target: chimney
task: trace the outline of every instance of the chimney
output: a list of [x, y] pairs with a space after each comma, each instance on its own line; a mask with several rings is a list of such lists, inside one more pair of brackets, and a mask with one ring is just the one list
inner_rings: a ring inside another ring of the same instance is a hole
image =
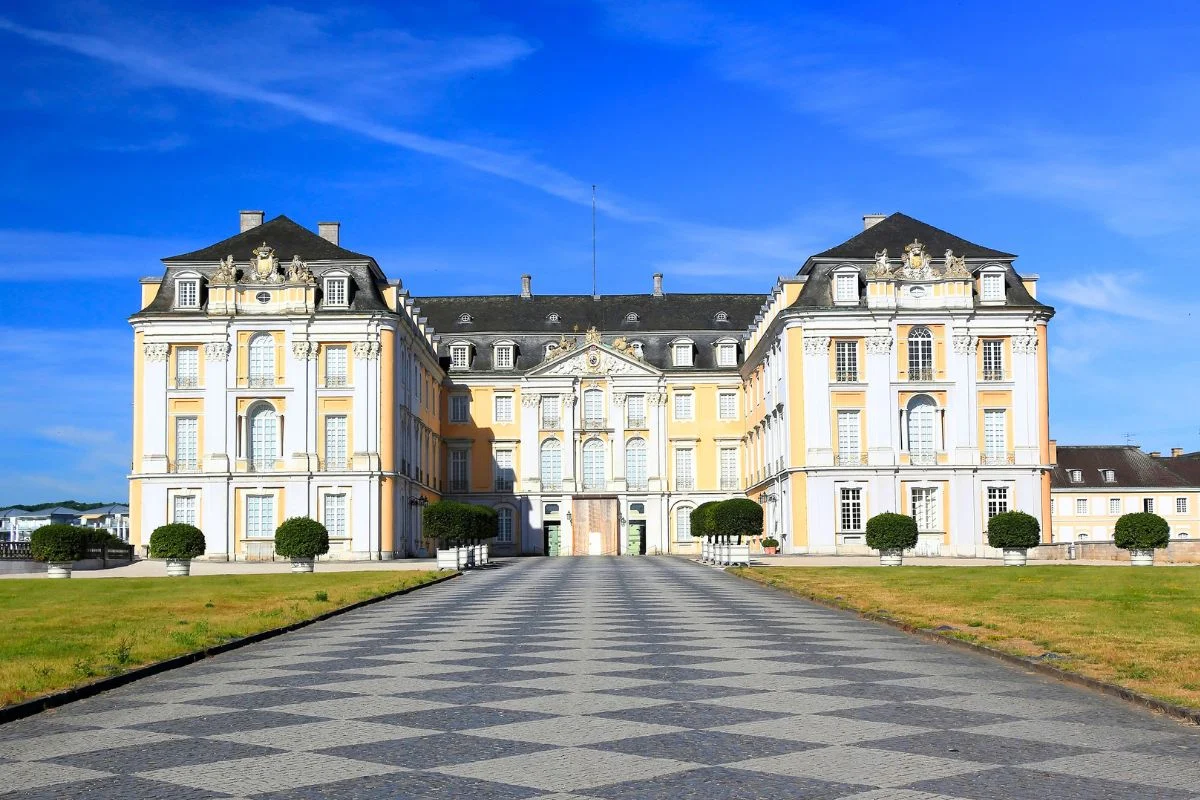
[[239, 214], [240, 228], [239, 232], [243, 232], [262, 225], [264, 220], [264, 211], [260, 210], [241, 210]]
[[527, 299], [532, 297], [531, 284], [532, 276], [529, 274], [523, 274], [521, 277], [521, 297]]
[[339, 245], [340, 222], [318, 222], [318, 235], [322, 238], [330, 242], [335, 245]]
[[1161, 451], [1150, 451], [1149, 456], [1153, 458], [1157, 458], [1161, 457]]
[[863, 222], [863, 229], [864, 231], [872, 227], [885, 219], [887, 215], [881, 214], [868, 214], [862, 216]]
[[653, 297], [664, 297], [663, 286], [663, 273], [653, 273]]
[[1176, 458], [1183, 456], [1184, 451], [1182, 447], [1173, 447], [1171, 450], [1171, 457]]

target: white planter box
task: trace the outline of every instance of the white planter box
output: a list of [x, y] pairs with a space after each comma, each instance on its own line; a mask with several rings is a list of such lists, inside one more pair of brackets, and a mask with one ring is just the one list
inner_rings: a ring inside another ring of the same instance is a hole
[[166, 575], [173, 577], [190, 576], [190, 559], [166, 559]]
[[1027, 551], [1023, 548], [1003, 548], [1003, 562], [1005, 566], [1025, 566], [1027, 562]]
[[293, 573], [312, 573], [314, 569], [315, 558], [291, 558], [291, 571]]
[[718, 545], [718, 553], [717, 562], [721, 565], [727, 565], [730, 563], [731, 545], [722, 543]]
[[475, 546], [475, 561], [477, 565], [485, 565], [489, 563], [489, 548], [486, 542]]
[[880, 562], [881, 566], [902, 566], [903, 560], [903, 550], [880, 550]]
[[459, 548], [451, 548], [447, 549], [438, 549], [436, 553], [436, 565], [439, 570], [445, 569], [456, 570], [460, 569], [459, 558]]
[[750, 544], [734, 544], [727, 546], [728, 550], [728, 559], [727, 564], [732, 565], [740, 564], [748, 566], [750, 562]]
[[1153, 549], [1130, 549], [1131, 566], [1153, 566], [1154, 553]]
[[71, 577], [72, 569], [72, 562], [48, 562], [47, 569], [47, 577], [53, 579], [66, 579]]
[[463, 546], [458, 548], [459, 554], [459, 568], [463, 569], [475, 567], [475, 551], [473, 546]]

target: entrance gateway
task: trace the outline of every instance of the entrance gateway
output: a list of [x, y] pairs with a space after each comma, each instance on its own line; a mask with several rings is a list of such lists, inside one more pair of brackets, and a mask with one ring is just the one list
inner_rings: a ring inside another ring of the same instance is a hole
[[619, 500], [615, 497], [577, 497], [572, 500], [572, 555], [619, 555]]

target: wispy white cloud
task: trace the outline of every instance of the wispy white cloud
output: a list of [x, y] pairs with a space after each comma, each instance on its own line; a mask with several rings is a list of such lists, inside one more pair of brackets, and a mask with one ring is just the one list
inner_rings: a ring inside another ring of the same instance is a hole
[[1078, 274], [1074, 277], [1047, 282], [1042, 288], [1043, 294], [1054, 301], [1084, 309], [1135, 319], [1162, 323], [1167, 325], [1200, 326], [1200, 318], [1193, 313], [1200, 305], [1196, 300], [1187, 300], [1187, 294], [1196, 294], [1186, 287], [1181, 295], [1178, 290], [1169, 295], [1164, 292], [1171, 287], [1150, 281], [1143, 272], [1127, 269], [1123, 271], [1115, 271]]
[[124, 279], [162, 272], [159, 259], [190, 249], [186, 242], [148, 237], [89, 233], [0, 229], [0, 281], [33, 281], [46, 282], [81, 279]]

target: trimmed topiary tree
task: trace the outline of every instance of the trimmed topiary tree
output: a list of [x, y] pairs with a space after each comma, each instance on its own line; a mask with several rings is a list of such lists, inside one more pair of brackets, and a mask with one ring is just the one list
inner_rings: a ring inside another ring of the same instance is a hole
[[439, 500], [424, 507], [422, 511], [423, 533], [427, 537], [435, 540], [440, 548], [450, 548], [456, 546], [465, 539], [469, 524], [469, 505], [451, 500]]
[[30, 542], [32, 558], [36, 561], [47, 563], [68, 563], [83, 558], [87, 545], [90, 540], [90, 530], [66, 524], [49, 524], [41, 527], [33, 531]]
[[868, 546], [881, 552], [881, 565], [901, 565], [903, 551], [915, 547], [919, 539], [917, 525], [914, 517], [890, 512], [886, 512], [875, 515], [866, 522], [866, 542]]
[[1123, 515], [1117, 520], [1114, 530], [1114, 543], [1119, 548], [1129, 550], [1131, 554], [1131, 560], [1134, 565], [1148, 566], [1153, 564], [1153, 550], [1164, 548], [1168, 545], [1170, 538], [1170, 526], [1162, 516], [1148, 512], [1138, 512]]
[[1027, 549], [1040, 544], [1040, 526], [1036, 518], [1024, 512], [1010, 511], [994, 515], [988, 521], [987, 538], [989, 546], [1004, 550], [1004, 564], [1011, 566], [1023, 566], [1027, 559]]
[[190, 574], [190, 560], [204, 554], [206, 547], [206, 542], [203, 532], [193, 525], [182, 523], [173, 523], [157, 527], [151, 534], [149, 546], [149, 554], [151, 558], [167, 559], [167, 575], [172, 576], [185, 576]]
[[293, 517], [284, 521], [277, 529], [275, 535], [275, 554], [291, 559], [293, 563], [292, 572], [311, 572], [313, 568], [313, 561], [318, 556], [326, 554], [329, 550], [329, 538], [327, 528], [317, 521], [307, 517]]
[[719, 501], [710, 501], [701, 504], [691, 511], [689, 516], [691, 527], [691, 533], [693, 537], [713, 538], [717, 533], [713, 517], [714, 509], [719, 505]]
[[713, 523], [718, 534], [736, 537], [739, 545], [744, 536], [748, 537], [761, 535], [763, 527], [763, 507], [756, 502], [747, 498], [735, 498], [719, 502], [712, 512]]

